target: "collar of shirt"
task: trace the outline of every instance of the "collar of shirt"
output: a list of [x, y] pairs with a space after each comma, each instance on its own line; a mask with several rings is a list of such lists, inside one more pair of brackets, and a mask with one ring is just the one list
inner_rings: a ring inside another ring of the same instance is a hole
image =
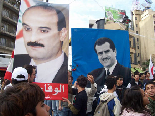
[[48, 62], [37, 65], [35, 65], [35, 63], [33, 59], [31, 59], [31, 63], [29, 64], [37, 66], [37, 72], [35, 80], [35, 82], [48, 83], [52, 83], [53, 80], [55, 76], [60, 68], [64, 61], [64, 52], [62, 52], [62, 54], [57, 58]]
[[[117, 63], [117, 59], [115, 63], [115, 64], [109, 68], [110, 75], [111, 75]], [[107, 75], [107, 72], [108, 68], [105, 68], [106, 72]]]

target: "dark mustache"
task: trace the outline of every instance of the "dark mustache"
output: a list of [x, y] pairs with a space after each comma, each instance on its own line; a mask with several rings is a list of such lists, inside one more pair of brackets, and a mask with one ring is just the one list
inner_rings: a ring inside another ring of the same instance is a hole
[[27, 42], [27, 46], [37, 46], [44, 47], [44, 45], [40, 43], [36, 42]]
[[104, 60], [102, 61], [107, 60], [111, 58], [106, 58], [108, 57], [101, 59]]

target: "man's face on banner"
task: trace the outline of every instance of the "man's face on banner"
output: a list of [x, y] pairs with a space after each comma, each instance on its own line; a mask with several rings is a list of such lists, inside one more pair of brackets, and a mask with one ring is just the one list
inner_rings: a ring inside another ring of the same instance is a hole
[[23, 31], [23, 35], [25, 46], [29, 55], [36, 63], [37, 64], [46, 62], [54, 59], [61, 55], [62, 51], [61, 46], [60, 36], [61, 30], [59, 33], [57, 24], [58, 20], [57, 14], [55, 10], [51, 11], [47, 10], [37, 7], [33, 8], [32, 8], [26, 11], [22, 18]]
[[110, 44], [107, 42], [106, 42], [100, 46], [96, 45], [95, 49], [96, 49], [98, 57], [98, 58], [100, 62], [105, 68], [110, 68], [113, 64], [114, 66], [114, 64], [116, 60], [116, 50], [114, 51], [110, 48]]

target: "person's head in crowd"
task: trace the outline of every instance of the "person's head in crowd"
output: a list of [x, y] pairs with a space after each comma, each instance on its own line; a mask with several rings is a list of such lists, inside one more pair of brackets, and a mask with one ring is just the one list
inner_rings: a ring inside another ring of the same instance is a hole
[[78, 87], [85, 88], [87, 84], [87, 78], [82, 75], [80, 75], [77, 79], [77, 89]]
[[14, 69], [12, 75], [12, 84], [17, 84], [23, 82], [28, 82], [28, 74], [26, 69], [21, 67], [18, 67]]
[[145, 71], [146, 80], [147, 79], [151, 78], [150, 77], [150, 75], [149, 71]]
[[141, 94], [142, 92], [143, 100], [143, 105], [145, 106], [150, 103], [147, 96], [145, 94], [144, 90], [140, 88]]
[[68, 70], [68, 77], [72, 76], [71, 75], [71, 71]]
[[112, 40], [108, 38], [102, 37], [104, 38], [101, 38], [97, 39], [94, 45], [94, 49], [98, 56], [98, 58], [100, 62], [104, 67], [109, 69], [111, 67], [117, 62], [116, 57], [116, 49], [114, 44]]
[[147, 98], [144, 94], [144, 92], [137, 84], [136, 86], [132, 86], [131, 88], [126, 90], [122, 101], [122, 112], [125, 108], [128, 112], [132, 111], [140, 113], [147, 113], [144, 111], [146, 111], [145, 107], [148, 103], [149, 105], [149, 100]]
[[22, 17], [23, 35], [25, 46], [27, 51], [29, 55], [34, 61], [37, 64], [48, 62], [59, 57], [62, 53], [62, 44], [65, 39], [67, 35], [66, 22], [64, 14], [59, 10], [47, 3], [42, 3], [44, 4], [37, 4], [39, 5], [32, 6], [25, 10]]
[[135, 82], [138, 82], [139, 80], [139, 72], [137, 70], [134, 72], [134, 76]]
[[45, 93], [44, 95], [44, 93], [38, 85], [31, 83], [20, 83], [15, 85], [11, 87], [10, 87], [3, 91], [0, 95], [0, 112], [2, 116], [49, 116], [49, 111], [50, 107], [44, 104]]
[[116, 77], [117, 85], [117, 86], [121, 86], [123, 83], [123, 76], [119, 75]]
[[106, 80], [106, 83], [105, 83], [109, 92], [110, 89], [111, 91], [115, 91], [116, 89], [116, 77], [112, 76], [114, 75], [109, 75]]
[[148, 97], [153, 98], [155, 99], [155, 82], [152, 82], [151, 80], [147, 82], [145, 86], [145, 93]]
[[31, 83], [33, 82], [36, 76], [36, 67], [31, 65], [24, 65], [24, 67], [27, 71], [28, 75], [28, 82]]
[[145, 74], [144, 73], [140, 73], [139, 77], [140, 77], [141, 80], [144, 80], [145, 78]]
[[68, 84], [71, 85], [72, 85], [73, 79], [72, 75], [71, 77], [70, 75], [68, 78]]

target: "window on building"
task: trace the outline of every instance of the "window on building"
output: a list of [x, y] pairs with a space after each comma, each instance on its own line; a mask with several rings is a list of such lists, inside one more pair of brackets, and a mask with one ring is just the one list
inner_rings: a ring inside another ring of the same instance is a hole
[[140, 61], [138, 61], [138, 64], [140, 64]]
[[139, 38], [137, 38], [137, 42], [139, 42]]
[[137, 20], [137, 17], [135, 17], [135, 20]]
[[138, 27], [138, 24], [136, 24], [136, 27]]
[[138, 52], [137, 57], [139, 57], [139, 53]]
[[139, 46], [137, 46], [137, 49], [139, 49]]
[[155, 25], [155, 20], [154, 23]]
[[130, 42], [130, 48], [131, 46], [131, 40]]
[[136, 34], [138, 34], [138, 31], [136, 31]]

